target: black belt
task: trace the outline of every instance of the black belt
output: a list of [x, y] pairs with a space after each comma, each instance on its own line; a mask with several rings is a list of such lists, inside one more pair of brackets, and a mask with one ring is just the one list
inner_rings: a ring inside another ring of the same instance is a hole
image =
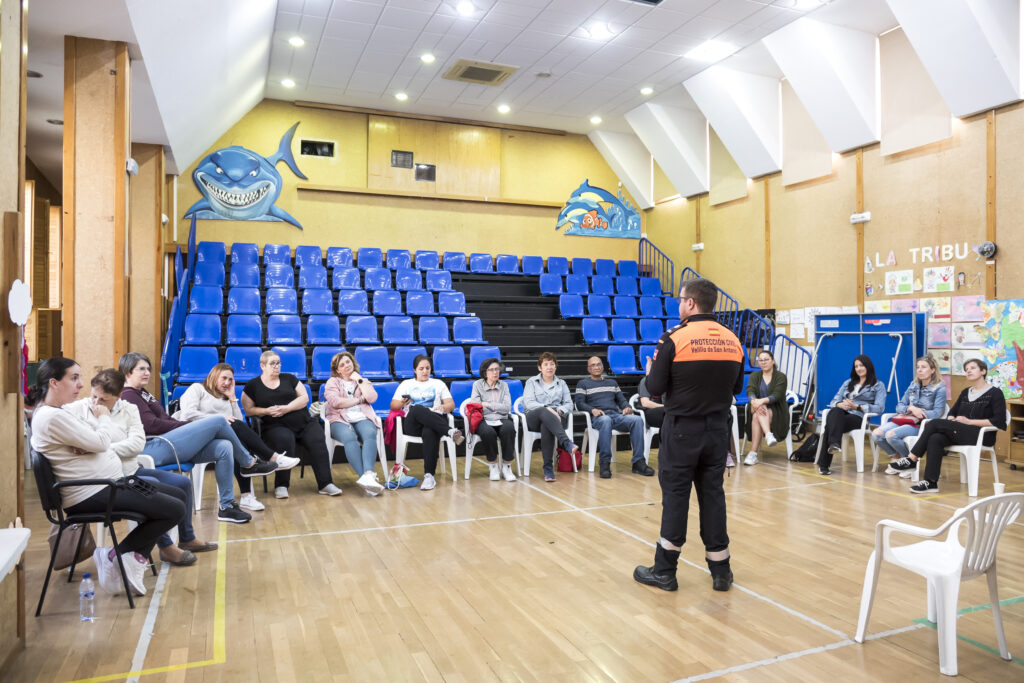
[[723, 427], [727, 425], [728, 417], [728, 413], [713, 415], [687, 416], [674, 415], [670, 413], [665, 417], [672, 417], [674, 421], [682, 424], [699, 425], [703, 425], [709, 428]]

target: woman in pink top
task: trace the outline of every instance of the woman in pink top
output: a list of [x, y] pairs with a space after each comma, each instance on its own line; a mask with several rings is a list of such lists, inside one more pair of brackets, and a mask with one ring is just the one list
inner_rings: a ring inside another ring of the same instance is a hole
[[329, 424], [332, 437], [344, 445], [347, 460], [359, 476], [356, 483], [369, 494], [375, 496], [383, 490], [383, 485], [378, 481], [375, 469], [377, 454], [377, 437], [380, 427], [380, 420], [373, 410], [372, 404], [377, 398], [377, 393], [371, 382], [360, 376], [358, 364], [350, 352], [340, 352], [333, 357], [331, 363], [332, 377], [326, 382], [325, 393], [326, 408], [325, 417]]

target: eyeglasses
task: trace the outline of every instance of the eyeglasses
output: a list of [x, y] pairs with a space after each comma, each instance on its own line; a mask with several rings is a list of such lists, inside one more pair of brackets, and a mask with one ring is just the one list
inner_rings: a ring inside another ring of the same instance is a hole
[[281, 361], [268, 361], [266, 364], [270, 367], [280, 367], [281, 365]]
[[588, 363], [588, 367], [603, 367], [603, 363], [601, 362], [597, 362], [593, 363]]
[[677, 298], [681, 301], [687, 300], [694, 301], [696, 300], [692, 297], [689, 297], [681, 296]]

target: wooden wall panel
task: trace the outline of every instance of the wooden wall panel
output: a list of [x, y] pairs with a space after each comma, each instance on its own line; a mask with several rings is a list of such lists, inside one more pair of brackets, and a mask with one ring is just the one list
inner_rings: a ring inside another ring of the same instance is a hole
[[742, 307], [759, 308], [765, 305], [765, 287], [764, 192], [763, 182], [751, 182], [746, 197], [722, 204], [710, 205], [707, 198], [702, 196], [700, 236], [706, 247], [701, 256], [701, 274], [711, 279], [721, 288], [737, 299]]
[[683, 268], [688, 267], [697, 270], [696, 258], [691, 245], [696, 242], [697, 199], [678, 198], [658, 204], [652, 209], [645, 212], [647, 217], [646, 230], [649, 239], [673, 261], [677, 280]]
[[437, 168], [436, 192], [439, 194], [498, 198], [501, 194], [501, 131], [497, 129], [456, 124], [435, 123], [436, 152], [435, 161]]
[[996, 259], [996, 296], [1003, 299], [1024, 298], [1024, 249], [1020, 248], [1024, 235], [1024, 225], [1020, 219], [1024, 214], [1024, 102], [1000, 110], [996, 116], [996, 218], [997, 234], [996, 243], [999, 249]]
[[159, 386], [159, 362], [162, 342], [159, 315], [160, 290], [162, 286], [162, 245], [161, 236], [162, 190], [164, 178], [164, 150], [160, 145], [133, 144], [132, 157], [139, 163], [139, 173], [131, 182], [130, 195], [129, 256], [130, 263], [129, 332], [129, 348], [133, 351], [144, 353], [151, 359], [154, 366], [149, 391], [157, 393]]
[[432, 122], [371, 115], [368, 121], [367, 169], [368, 187], [372, 189], [404, 191], [435, 195], [438, 191], [435, 183], [414, 180], [414, 169], [396, 168], [391, 166], [391, 150], [412, 151], [415, 163], [437, 164], [439, 145], [437, 137], [437, 124]]

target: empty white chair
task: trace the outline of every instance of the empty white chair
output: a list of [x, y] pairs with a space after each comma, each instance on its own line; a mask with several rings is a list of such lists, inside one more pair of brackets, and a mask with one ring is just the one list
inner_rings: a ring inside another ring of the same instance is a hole
[[[326, 415], [327, 405], [325, 400], [321, 408], [321, 418], [324, 425], [325, 441], [329, 457], [329, 462], [333, 462], [333, 456], [336, 447], [344, 447], [343, 443], [334, 439], [331, 434], [330, 428], [330, 424], [327, 420]], [[386, 480], [389, 474], [385, 447], [383, 437], [383, 429], [378, 429], [376, 438], [378, 455], [382, 466], [383, 478]], [[346, 451], [346, 459], [348, 455]]]
[[[983, 444], [985, 434], [1000, 431], [995, 427], [982, 427], [979, 431], [977, 442], [972, 445], [951, 445], [946, 448], [946, 453], [960, 455], [960, 482], [968, 484], [968, 497], [977, 497], [981, 455], [984, 451], [990, 456], [995, 482], [999, 482], [998, 466], [994, 446], [987, 446]], [[916, 482], [920, 479], [921, 458], [917, 459], [912, 481]], [[1006, 424], [1010, 425], [1010, 414], [1007, 410], [1006, 417]], [[914, 443], [908, 442], [911, 447]], [[914, 438], [916, 443], [916, 437], [907, 437]]]
[[[852, 441], [854, 447], [856, 463], [856, 470], [859, 474], [864, 471], [864, 446], [865, 438], [870, 435], [872, 427], [869, 423], [870, 418], [878, 415], [877, 413], [865, 412], [862, 418], [860, 427], [844, 433], [841, 444], [842, 458], [845, 462], [846, 452], [846, 445], [848, 441]], [[819, 435], [823, 435], [824, 427], [828, 413], [831, 409], [827, 408], [822, 412], [817, 432]], [[824, 438], [820, 438], [815, 459], [816, 464], [824, 447]], [[872, 471], [877, 470], [878, 458], [878, 449], [872, 449], [874, 459]]]
[[[955, 512], [952, 517], [936, 529], [926, 529], [891, 520], [882, 520], [876, 525], [875, 548], [868, 560], [855, 641], [864, 643], [882, 560], [904, 568], [925, 578], [927, 583], [927, 619], [937, 625], [940, 673], [952, 676], [957, 675], [957, 604], [960, 582], [986, 575], [1000, 655], [1005, 660], [1011, 660], [1006, 644], [1000, 610], [997, 581], [996, 555], [998, 542], [1004, 529], [1019, 517], [1024, 500], [1024, 493], [1012, 493], [985, 498]], [[945, 540], [927, 540], [903, 546], [892, 546], [891, 539], [893, 531], [926, 539], [937, 539], [946, 533]], [[961, 545], [959, 538], [961, 526], [966, 526], [965, 542]]]
[[[520, 419], [520, 432], [522, 436], [522, 446], [521, 455], [523, 463], [522, 465], [521, 476], [530, 476], [530, 471], [533, 443], [541, 438], [541, 432], [530, 431], [526, 425], [526, 417], [523, 406], [523, 397], [516, 399], [513, 408], [513, 414]], [[571, 439], [573, 432], [573, 414], [569, 413], [565, 432]], [[557, 450], [553, 457], [553, 467], [557, 470]], [[572, 462], [573, 471], [578, 472], [574, 458], [570, 458]]]
[[[403, 428], [404, 416], [398, 416], [395, 421], [395, 446], [396, 462], [404, 465], [405, 455], [408, 444], [413, 443], [422, 444], [422, 438], [405, 434]], [[456, 446], [451, 436], [444, 435], [440, 437], [438, 457], [442, 473], [447, 472], [444, 454], [446, 448], [451, 465], [453, 483], [457, 481], [456, 470]], [[453, 415], [449, 414], [447, 416], [450, 427], [454, 427]]]
[[[471, 399], [465, 399], [459, 407], [459, 413], [463, 419], [463, 432], [465, 436], [465, 478], [469, 480], [471, 467], [473, 460], [473, 452], [477, 444], [481, 442], [480, 437], [469, 430], [469, 422], [465, 410], [466, 405], [472, 402]], [[522, 476], [522, 468], [520, 454], [518, 447], [519, 442], [520, 422], [517, 415], [510, 413], [510, 419], [515, 430], [514, 446], [516, 450], [514, 455], [518, 472], [518, 476]], [[504, 456], [499, 438], [498, 447], [499, 459], [504, 462]]]

